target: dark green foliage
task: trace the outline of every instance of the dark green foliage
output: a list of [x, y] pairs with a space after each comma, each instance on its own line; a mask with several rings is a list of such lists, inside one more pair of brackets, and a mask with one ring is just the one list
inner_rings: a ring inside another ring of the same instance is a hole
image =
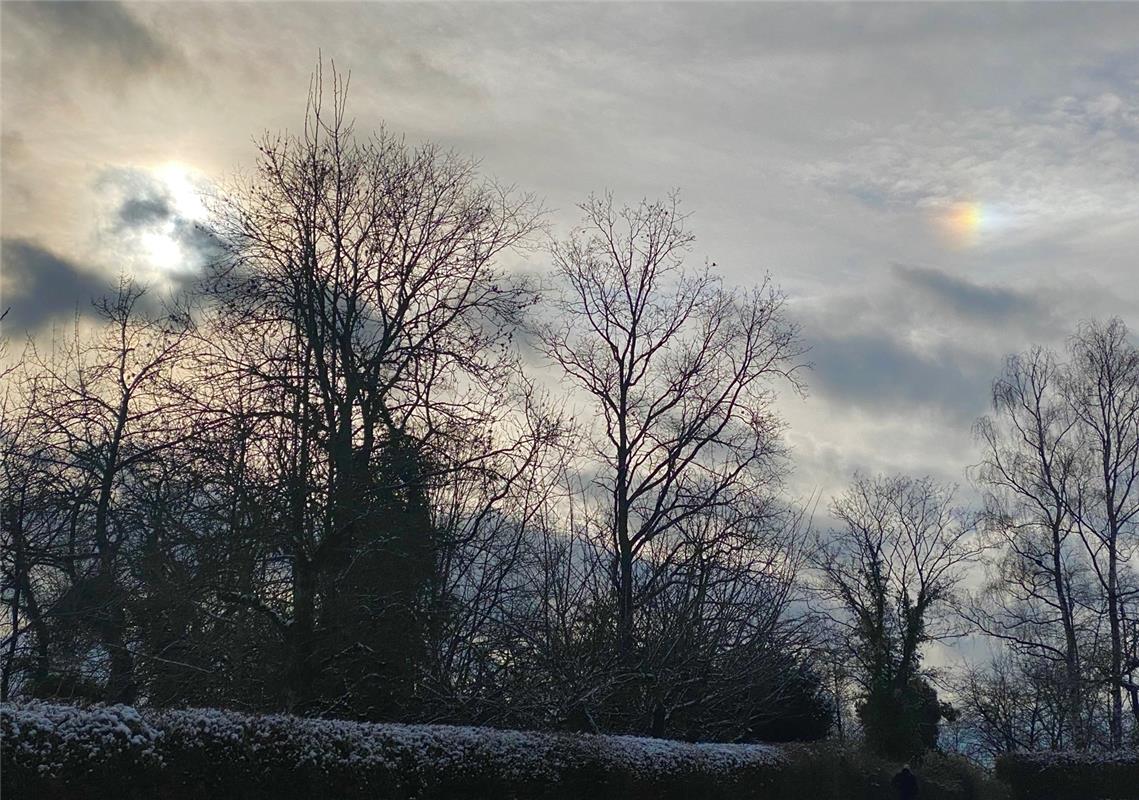
[[324, 713], [359, 719], [403, 719], [414, 715], [414, 688], [424, 648], [423, 600], [433, 573], [434, 537], [425, 483], [423, 458], [403, 436], [393, 435], [378, 457], [369, 475], [352, 483], [348, 497], [343, 501], [348, 517], [343, 523], [347, 530], [321, 591], [322, 600], [316, 651], [324, 656], [335, 654], [323, 670], [313, 698]]
[[873, 687], [858, 709], [868, 744], [873, 750], [886, 757], [902, 761], [919, 760], [923, 752], [936, 747], [938, 738], [938, 722], [947, 714], [952, 713], [946, 705], [939, 702], [936, 690], [923, 678], [914, 678], [901, 689], [890, 683]]
[[1012, 796], [1018, 800], [1135, 800], [1139, 797], [1139, 750], [1099, 753], [1066, 753], [1062, 752], [1012, 753], [999, 756], [996, 765], [996, 775], [1012, 787]]
[[921, 797], [952, 797], [967, 800], [1008, 800], [1012, 797], [1007, 786], [994, 779], [993, 774], [960, 756], [947, 754], [938, 751], [930, 751], [925, 754], [917, 771], [920, 777]]
[[[789, 745], [784, 748], [789, 763], [781, 775], [781, 793], [773, 796], [792, 800], [887, 800], [896, 797], [890, 782], [901, 766], [898, 762], [885, 759], [865, 749], [828, 744]], [[1008, 789], [982, 770], [964, 760], [934, 752], [927, 754], [921, 766], [913, 769], [918, 779], [920, 800], [1009, 800]]]
[[816, 741], [826, 737], [834, 724], [835, 714], [833, 699], [825, 690], [818, 675], [807, 666], [791, 663], [778, 678], [783, 684], [779, 693], [779, 701], [774, 709], [767, 709], [767, 714], [756, 720], [752, 727], [749, 738], [756, 741], [769, 742]]

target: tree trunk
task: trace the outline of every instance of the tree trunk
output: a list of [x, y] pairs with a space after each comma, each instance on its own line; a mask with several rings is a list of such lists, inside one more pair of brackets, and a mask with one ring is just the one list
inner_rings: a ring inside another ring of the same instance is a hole
[[313, 700], [314, 679], [315, 615], [316, 575], [312, 564], [302, 555], [293, 566], [293, 618], [289, 628], [286, 706], [290, 712], [304, 714]]
[[626, 398], [627, 389], [622, 383], [618, 417], [618, 436], [616, 458], [616, 472], [614, 490], [614, 523], [619, 562], [618, 613], [618, 646], [619, 658], [623, 668], [629, 668], [633, 649], [634, 609], [633, 576], [633, 564], [634, 556], [629, 527], [630, 508], [628, 495], [630, 478], [629, 469]]
[[110, 507], [116, 473], [121, 468], [118, 459], [120, 445], [128, 416], [128, 398], [124, 397], [120, 403], [115, 428], [102, 474], [95, 516], [95, 540], [99, 561], [98, 566], [96, 603], [100, 606], [94, 609], [100, 641], [110, 658], [110, 671], [106, 688], [106, 702], [111, 703], [130, 703], [134, 701], [133, 658], [128, 647], [126, 631], [127, 618], [116, 576], [116, 549], [110, 539]]
[[1114, 535], [1109, 546], [1108, 585], [1109, 619], [1111, 638], [1111, 702], [1110, 735], [1112, 747], [1116, 749], [1122, 747], [1123, 737], [1122, 635], [1120, 625], [1118, 586], [1118, 559]]
[[1087, 732], [1083, 723], [1081, 678], [1077, 640], [1070, 602], [1064, 582], [1059, 529], [1054, 525], [1052, 529], [1052, 575], [1065, 637], [1065, 714], [1068, 718], [1068, 725], [1077, 750], [1086, 749], [1088, 742]]

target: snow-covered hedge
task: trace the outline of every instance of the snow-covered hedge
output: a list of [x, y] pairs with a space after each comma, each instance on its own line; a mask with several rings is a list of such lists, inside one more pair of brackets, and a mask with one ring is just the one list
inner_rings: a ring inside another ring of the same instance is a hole
[[[634, 737], [539, 733], [436, 725], [374, 724], [209, 710], [137, 710], [123, 706], [83, 708], [35, 702], [0, 707], [0, 796], [42, 800], [240, 798], [247, 800], [609, 800], [835, 800], [888, 797], [894, 766], [857, 750], [829, 744], [772, 746], [686, 743]], [[940, 776], [922, 777], [922, 800], [976, 800], [989, 796], [942, 768]]]
[[785, 798], [779, 787], [793, 761], [783, 749], [762, 745], [691, 744], [633, 737], [530, 733], [469, 727], [373, 724], [272, 715], [257, 716], [214, 710], [140, 711], [124, 706], [80, 708], [42, 703], [4, 705], [1, 715], [3, 792], [14, 797], [181, 797], [366, 798], [590, 798]]
[[44, 779], [71, 779], [109, 771], [147, 769], [159, 767], [161, 762], [157, 747], [162, 733], [142, 718], [135, 709], [123, 706], [99, 707], [84, 710], [62, 705], [35, 704], [26, 706], [4, 706], [0, 715], [0, 738], [5, 784], [10, 773], [26, 772]]
[[1084, 752], [1045, 752], [1007, 754], [997, 759], [997, 775], [1011, 786], [1015, 796], [1021, 800], [1139, 800], [1139, 749], [1096, 753]]

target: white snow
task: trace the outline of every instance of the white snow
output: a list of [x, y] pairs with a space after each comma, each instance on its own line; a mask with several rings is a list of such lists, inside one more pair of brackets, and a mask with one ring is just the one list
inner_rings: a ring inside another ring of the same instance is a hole
[[5, 704], [0, 729], [8, 758], [25, 767], [53, 775], [114, 757], [148, 765], [161, 765], [163, 751], [201, 750], [220, 760], [308, 765], [323, 771], [350, 769], [402, 775], [429, 775], [477, 765], [507, 779], [556, 782], [567, 769], [588, 764], [650, 778], [685, 772], [718, 773], [780, 763], [782, 750], [768, 745], [696, 744], [627, 736], [601, 736], [513, 731], [461, 726], [378, 724], [272, 715], [253, 715], [210, 709], [138, 711], [126, 706], [77, 707], [39, 702]]

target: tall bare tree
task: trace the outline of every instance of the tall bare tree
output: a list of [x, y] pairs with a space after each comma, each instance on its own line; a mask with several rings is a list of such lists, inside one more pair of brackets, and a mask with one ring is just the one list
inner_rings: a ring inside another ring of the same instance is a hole
[[[778, 485], [782, 467], [779, 422], [771, 408], [777, 381], [797, 389], [795, 373], [802, 351], [795, 326], [784, 317], [782, 296], [766, 280], [753, 290], [727, 290], [708, 268], [690, 269], [683, 264], [693, 242], [675, 198], [618, 210], [610, 197], [594, 197], [581, 206], [585, 224], [551, 250], [562, 290], [551, 303], [552, 320], [539, 326], [541, 349], [561, 370], [567, 382], [587, 399], [590, 414], [597, 419], [584, 469], [594, 472], [593, 488], [608, 507], [603, 524], [615, 552], [616, 625], [619, 651], [628, 666], [635, 644], [638, 609], [669, 582], [671, 565], [685, 545], [684, 530], [698, 525], [703, 515], [740, 504], [746, 497], [765, 494]], [[728, 528], [725, 537], [743, 532], [741, 528]]]
[[1081, 451], [1076, 422], [1059, 393], [1065, 378], [1064, 368], [1050, 352], [1037, 347], [1022, 355], [1011, 356], [993, 387], [993, 416], [980, 419], [974, 429], [985, 454], [974, 475], [985, 490], [985, 527], [1000, 549], [999, 568], [979, 602], [970, 611], [970, 618], [986, 633], [1027, 656], [1061, 662], [1066, 713], [1062, 730], [1076, 747], [1086, 747], [1090, 733], [1086, 726], [1084, 697], [1087, 685], [1082, 645], [1088, 644], [1084, 622], [1088, 598], [1081, 588], [1082, 564], [1073, 509], [1079, 506]]
[[[1065, 359], [1039, 348], [1011, 358], [994, 387], [994, 417], [980, 420], [976, 429], [986, 454], [975, 475], [986, 489], [988, 526], [1001, 548], [998, 568], [972, 616], [981, 628], [1026, 657], [1060, 663], [1065, 701], [1062, 731], [1065, 746], [1091, 746], [1101, 741], [1097, 721], [1106, 717], [1105, 743], [1116, 748], [1125, 742], [1124, 693], [1130, 695], [1133, 715], [1139, 724], [1139, 688], [1135, 681], [1135, 627], [1128, 610], [1138, 593], [1134, 564], [1139, 528], [1139, 353], [1120, 319], [1083, 324], [1070, 340]], [[1108, 697], [1106, 714], [1098, 706], [1105, 690]], [[1048, 664], [1038, 664], [1035, 671], [1046, 675]]]
[[[509, 337], [531, 295], [498, 272], [497, 258], [524, 243], [539, 221], [532, 201], [478, 177], [474, 162], [430, 145], [414, 148], [384, 131], [358, 137], [346, 115], [348, 80], [334, 72], [329, 93], [317, 71], [302, 134], [264, 140], [256, 174], [227, 195], [218, 210], [217, 229], [230, 254], [213, 278], [221, 310], [215, 372], [263, 399], [256, 411], [279, 446], [268, 455], [278, 480], [281, 536], [276, 545], [290, 579], [282, 596], [244, 599], [268, 612], [288, 638], [289, 687], [295, 708], [314, 708], [316, 686], [332, 662], [375, 648], [343, 628], [380, 579], [389, 594], [369, 600], [379, 618], [392, 621], [387, 652], [358, 662], [360, 674], [341, 689], [346, 697], [364, 684], [383, 692], [383, 672], [371, 668], [377, 661], [398, 672], [408, 667], [419, 621], [412, 610], [430, 578], [433, 557], [429, 496], [434, 480], [451, 472], [486, 467], [513, 445], [495, 440], [495, 425], [513, 404], [518, 366]], [[483, 442], [479, 449], [454, 446], [465, 441]], [[406, 637], [404, 652], [393, 642]]]
[[1080, 449], [1087, 459], [1082, 489], [1070, 508], [1090, 557], [1092, 568], [1103, 591], [1110, 634], [1110, 662], [1106, 676], [1111, 694], [1110, 734], [1112, 747], [1123, 746], [1123, 691], [1137, 665], [1124, 660], [1127, 652], [1125, 605], [1139, 594], [1139, 588], [1123, 574], [1139, 547], [1139, 349], [1130, 340], [1126, 326], [1117, 317], [1105, 323], [1086, 323], [1071, 340], [1069, 373], [1064, 392], [1077, 425]]

